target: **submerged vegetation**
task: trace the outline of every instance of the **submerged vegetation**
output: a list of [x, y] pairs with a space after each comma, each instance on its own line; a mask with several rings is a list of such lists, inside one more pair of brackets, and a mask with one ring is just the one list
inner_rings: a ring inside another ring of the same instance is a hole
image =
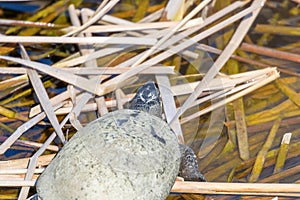
[[[160, 90], [164, 108], [164, 118], [177, 134], [179, 142], [187, 144], [197, 153], [201, 171], [210, 183], [196, 183], [177, 180], [168, 199], [203, 199], [207, 198], [228, 199], [239, 199], [241, 194], [245, 199], [257, 194], [261, 199], [279, 196], [289, 199], [300, 196], [298, 183], [300, 179], [300, 166], [298, 145], [300, 141], [299, 118], [300, 120], [299, 83], [299, 16], [300, 8], [297, 1], [266, 1], [262, 0], [244, 1], [205, 0], [201, 1], [182, 1], [116, 0], [92, 1], [82, 0], [54, 1], [11, 2], [14, 6], [0, 2], [0, 92], [0, 199], [26, 199], [36, 193], [34, 186], [36, 179], [63, 145], [79, 129], [89, 122], [110, 111], [125, 108], [139, 86], [149, 80], [155, 81]], [[23, 10], [15, 10], [16, 6]], [[257, 183], [267, 183], [262, 186]]]

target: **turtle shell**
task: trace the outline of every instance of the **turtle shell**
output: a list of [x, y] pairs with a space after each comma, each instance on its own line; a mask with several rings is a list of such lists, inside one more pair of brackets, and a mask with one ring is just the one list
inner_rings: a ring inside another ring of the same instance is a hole
[[125, 109], [109, 113], [98, 119], [90, 123], [76, 133], [57, 155], [45, 170], [38, 180], [37, 185], [38, 194], [41, 199], [104, 199], [165, 199], [169, 193], [178, 173], [180, 161], [180, 152], [176, 136], [170, 129], [167, 123], [159, 118], [142, 111]]

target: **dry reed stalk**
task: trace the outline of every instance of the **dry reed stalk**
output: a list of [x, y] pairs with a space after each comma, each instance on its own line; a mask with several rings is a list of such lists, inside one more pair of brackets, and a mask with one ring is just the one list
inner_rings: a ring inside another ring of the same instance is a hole
[[[18, 175], [16, 174], [24, 174], [28, 171], [27, 168], [16, 168], [14, 169], [1, 169], [0, 171], [0, 175], [5, 175], [14, 174]], [[35, 173], [39, 173], [39, 174], [43, 172], [45, 168], [36, 168], [35, 171]]]
[[299, 190], [300, 188], [299, 184], [272, 184], [254, 183], [256, 184], [250, 183], [222, 183], [200, 182], [195, 182], [177, 181], [173, 187], [171, 191], [174, 192], [192, 193], [213, 194], [227, 194], [250, 195], [254, 195], [285, 196], [294, 196], [299, 198], [300, 194]]
[[[145, 72], [141, 72], [141, 74], [174, 74], [174, 67], [157, 67], [156, 69], [155, 65], [152, 69], [152, 67], [149, 69], [145, 70]], [[93, 73], [93, 69], [90, 71], [85, 73], [90, 73], [93, 75], [101, 75], [102, 71], [104, 75], [107, 74], [113, 74], [128, 70], [128, 68], [122, 69], [106, 68], [100, 69], [99, 68], [95, 71], [99, 71], [99, 74], [95, 72], [96, 73]], [[69, 96], [68, 92], [64, 92], [50, 99], [52, 105], [56, 105], [56, 104], [61, 102], [69, 98]], [[41, 112], [40, 106], [36, 106], [31, 109], [29, 116], [32, 117]], [[79, 93], [79, 90], [77, 90], [76, 89], [75, 94]], [[76, 74], [77, 70], [72, 71]], [[106, 70], [109, 73], [105, 73]]]
[[[174, 94], [171, 89], [171, 86], [169, 78], [165, 75], [156, 75], [156, 78], [159, 88], [163, 104], [164, 112], [166, 119], [167, 122], [169, 123], [176, 112], [176, 106], [174, 98]], [[173, 131], [177, 134], [178, 141], [182, 144], [184, 144], [184, 138], [182, 132], [181, 126], [179, 122], [179, 120], [177, 120], [171, 127]]]
[[264, 33], [277, 34], [281, 35], [296, 36], [300, 36], [300, 29], [299, 27], [287, 26], [273, 25], [261, 24], [257, 24], [255, 28], [255, 31], [259, 33]]
[[[288, 166], [285, 167], [287, 168], [283, 171], [269, 176], [265, 178], [259, 180], [258, 182], [279, 182], [284, 181], [287, 179], [293, 179], [293, 176], [296, 176], [299, 172], [299, 168], [295, 168], [293, 167], [288, 169]], [[232, 163], [233, 164], [232, 166], [236, 165], [239, 167], [237, 167], [232, 170], [234, 178], [241, 179], [243, 179], [247, 177], [251, 172], [252, 167], [255, 161], [255, 156], [247, 161], [245, 161], [241, 163], [236, 164]], [[280, 149], [276, 148], [277, 149], [270, 150], [266, 155], [266, 160], [264, 164], [264, 168], [273, 168], [276, 161], [276, 157], [278, 161], [278, 156]], [[298, 146], [299, 140], [295, 141], [289, 145], [289, 152], [285, 160], [289, 160], [289, 161], [297, 159], [296, 157], [299, 155], [299, 151]], [[255, 140], [259, 140], [258, 144], [252, 144], [250, 147], [251, 152], [255, 149], [260, 149], [264, 142], [265, 138], [260, 136], [262, 135], [260, 133], [259, 138], [254, 136], [250, 137], [250, 141], [254, 139]], [[277, 144], [280, 142], [278, 141], [273, 142]], [[234, 157], [236, 156], [234, 155], [230, 155]], [[275, 138], [275, 140], [279, 140], [277, 139]], [[293, 134], [296, 135], [296, 133]], [[212, 173], [214, 176], [213, 172]]]
[[10, 109], [3, 107], [5, 106], [0, 106], [0, 114], [6, 117], [11, 118], [19, 119], [20, 120], [25, 121], [27, 120], [26, 117]]
[[279, 79], [280, 80], [276, 80], [275, 83], [278, 89], [284, 94], [294, 103], [299, 107], [300, 107], [300, 99], [299, 101], [300, 94], [299, 94], [294, 90], [287, 85], [283, 80]]
[[263, 168], [264, 162], [265, 164], [266, 155], [269, 150], [270, 149], [276, 135], [278, 129], [279, 129], [281, 121], [281, 117], [274, 122], [274, 124], [271, 129], [267, 139], [262, 148], [259, 152], [256, 158], [251, 174], [249, 178], [249, 182], [256, 182], [258, 179], [260, 175]]
[[[7, 150], [8, 149], [14, 144], [21, 135], [39, 122], [46, 117], [46, 114], [43, 112], [33, 118], [23, 124], [17, 128], [17, 130], [3, 142], [0, 146], [0, 154], [4, 154]], [[54, 107], [54, 111], [55, 110], [62, 106], [62, 104], [58, 104], [60, 105]]]
[[[250, 132], [256, 132], [269, 130], [272, 126], [273, 123], [271, 122], [267, 122], [267, 123], [255, 125], [248, 126], [249, 133]], [[300, 117], [298, 116], [296, 117], [289, 118], [287, 119], [283, 119], [282, 122], [282, 126], [288, 126], [297, 125], [299, 123]]]
[[[144, 61], [154, 52], [159, 48], [161, 48], [160, 46], [164, 43], [170, 38], [181, 28], [192, 18], [208, 4], [212, 0], [205, 0], [202, 2], [193, 9], [188, 15], [184, 17], [184, 19], [179, 22], [175, 27], [170, 29], [167, 35], [166, 35], [162, 38], [153, 46], [137, 61], [132, 65], [132, 68], [134, 68], [141, 64]], [[120, 78], [121, 80], [123, 79], [121, 78]], [[142, 71], [141, 69], [140, 71]]]
[[[200, 24], [193, 28], [187, 30], [177, 35], [176, 37], [174, 36], [168, 41], [163, 44], [160, 49], [164, 49], [173, 44], [183, 39], [193, 33], [210, 24], [224, 16], [240, 7], [245, 6], [246, 2], [237, 1], [227, 7], [207, 18], [206, 18], [204, 22]], [[58, 67], [62, 67], [71, 66], [77, 65], [89, 60], [90, 59], [99, 58], [103, 56], [108, 55], [112, 53], [115, 53], [124, 49], [123, 47], [115, 47], [111, 48], [112, 47], [108, 48], [102, 49], [93, 53], [88, 56], [83, 56], [61, 63], [54, 64], [54, 66]], [[136, 59], [135, 59], [130, 62], [129, 63], [125, 62], [121, 65], [115, 66], [118, 67], [123, 67], [132, 65], [135, 61], [139, 59], [143, 54], [139, 54]], [[147, 37], [157, 37], [157, 35], [163, 36], [164, 35], [169, 31], [167, 30], [163, 30], [159, 35], [156, 30], [155, 35], [151, 36], [150, 35]], [[227, 24], [233, 22], [233, 20], [227, 22]], [[222, 27], [226, 26], [226, 24], [224, 24], [220, 27]], [[154, 61], [158, 59], [157, 58], [151, 60], [153, 60]]]
[[[63, 1], [59, 0], [61, 1], [57, 1], [43, 9], [40, 10], [33, 15], [27, 18], [26, 21], [39, 22], [39, 21], [46, 22], [50, 22], [62, 12], [64, 12], [66, 7], [70, 2], [70, 0]], [[19, 30], [23, 27], [17, 26], [16, 27], [12, 27], [8, 29], [5, 33], [7, 35], [20, 31], [19, 32], [19, 35], [32, 35], [36, 33], [40, 30], [40, 28], [34, 27], [19, 31]]]
[[[43, 109], [47, 116], [58, 137], [59, 137], [62, 143], [65, 143], [66, 141], [63, 134], [62, 130], [59, 127], [59, 123], [57, 118], [54, 112], [54, 108], [52, 107], [46, 90], [45, 89], [43, 84], [39, 77], [39, 76], [36, 70], [32, 69], [27, 69], [27, 74], [34, 90], [38, 98], [41, 105], [42, 105]], [[23, 45], [19, 44], [21, 50], [21, 54], [23, 58], [29, 61], [30, 61], [29, 55], [27, 53]]]
[[280, 180], [290, 176], [294, 176], [300, 173], [300, 166], [298, 165], [294, 167], [292, 167], [283, 171], [277, 173], [265, 178], [259, 180], [258, 182], [261, 183], [275, 182], [279, 182]]
[[66, 26], [67, 25], [62, 25], [50, 23], [42, 22], [36, 22], [21, 20], [16, 20], [4, 19], [0, 19], [0, 23], [1, 25], [10, 26], [15, 26], [32, 27], [49, 28], [62, 28]]
[[[208, 96], [209, 97], [202, 98], [195, 103], [198, 103], [192, 106], [194, 106], [204, 102], [218, 97], [221, 98], [228, 96], [248, 87], [259, 83], [259, 81], [264, 80], [264, 76], [271, 74], [277, 70], [275, 68], [267, 69], [257, 70], [238, 74], [234, 75], [224, 76], [226, 75], [219, 76], [212, 80], [209, 85], [205, 89], [205, 91], [216, 91], [221, 90], [220, 93], [217, 92]], [[177, 96], [189, 94], [193, 92], [198, 82], [194, 82], [192, 83], [184, 84], [172, 86], [171, 89], [173, 96]], [[33, 107], [30, 112], [30, 116], [33, 116], [37, 114], [42, 111], [37, 107]], [[56, 112], [61, 114], [66, 113], [69, 108], [65, 107], [60, 109]], [[127, 103], [134, 94], [130, 94], [123, 100]], [[112, 107], [115, 105], [112, 101], [108, 101], [107, 104], [108, 107]], [[86, 111], [90, 110], [94, 107], [91, 103], [90, 108], [86, 107]], [[242, 85], [238, 87], [238, 91], [234, 88], [236, 85]], [[52, 105], [58, 102], [58, 101], [53, 102], [51, 98]], [[152, 74], [160, 75], [157, 72]], [[275, 73], [277, 78], [278, 73]], [[247, 83], [242, 86], [243, 83]], [[256, 78], [257, 80], [253, 82]], [[109, 103], [112, 102], [113, 104]]]
[[[180, 22], [169, 21], [171, 22], [162, 22], [142, 23], [131, 23], [124, 25], [107, 25], [103, 26], [101, 25], [95, 26], [91, 26], [82, 32], [85, 33], [97, 33], [114, 32], [133, 31], [139, 31], [147, 32], [144, 30], [149, 30], [153, 29], [156, 31], [161, 29], [170, 28], [176, 26]], [[203, 22], [203, 18], [194, 18], [196, 19], [192, 19], [185, 24], [179, 31], [183, 31], [184, 30], [192, 27]]]
[[[19, 99], [19, 98], [27, 96], [31, 94], [32, 90], [32, 88], [25, 89], [21, 92], [18, 92], [24, 88], [29, 86], [28, 81], [27, 79], [25, 82], [15, 87], [14, 86], [10, 86], [13, 87], [9, 89], [12, 89], [6, 92], [8, 93], [4, 92], [1, 95], [0, 93], [0, 98], [3, 98], [8, 96], [6, 95], [14, 94], [16, 94], [10, 97], [11, 98], [6, 98], [1, 101], [0, 100], [0, 105], [6, 105], [15, 100]], [[44, 87], [46, 87], [46, 88], [50, 86], [50, 81], [46, 81], [45, 83], [44, 81]], [[31, 101], [27, 101], [27, 103], [33, 102]], [[7, 106], [8, 109], [11, 106]], [[26, 104], [25, 102], [24, 104]]]
[[[90, 67], [88, 71], [83, 69], [84, 68], [78, 68], [62, 69], [67, 71], [71, 71], [75, 74], [82, 75], [106, 75], [121, 74], [131, 69], [129, 67], [121, 68], [112, 68], [108, 67], [100, 68], [94, 68]], [[172, 66], [152, 66], [152, 67], [141, 72], [139, 73], [142, 74], [161, 74], [170, 75], [175, 74], [174, 69], [176, 67]]]
[[123, 45], [121, 46], [109, 47], [102, 49], [99, 50], [89, 54], [90, 55], [85, 55], [77, 57], [74, 58], [73, 56], [69, 59], [53, 64], [53, 67], [59, 68], [76, 66], [88, 61], [98, 58], [102, 58], [102, 57], [110, 55], [114, 53], [118, 53], [123, 51], [132, 46], [130, 45]]
[[294, 104], [293, 102], [288, 99], [288, 100], [285, 101], [277, 105], [272, 108], [268, 109], [249, 115], [246, 117], [247, 123], [249, 126], [257, 124], [259, 124], [272, 121], [276, 119], [281, 116], [284, 118], [290, 117], [294, 117], [298, 115], [299, 113], [299, 107]]
[[23, 180], [0, 180], [0, 187], [33, 187], [35, 184], [35, 180], [31, 180], [27, 181]]
[[257, 82], [253, 82], [256, 84], [246, 85], [250, 83], [248, 83], [244, 85], [248, 86], [239, 92], [230, 96], [225, 99], [218, 102], [214, 104], [209, 107], [205, 108], [204, 109], [189, 116], [181, 119], [181, 123], [185, 123], [192, 119], [193, 119], [211, 111], [224, 105], [227, 103], [239, 98], [259, 88], [264, 85], [265, 85], [278, 78], [280, 76], [279, 75], [275, 68], [270, 68], [270, 69], [269, 73], [264, 74], [268, 77], [263, 77], [262, 75], [262, 80]]
[[[300, 196], [299, 189], [299, 184], [277, 184], [257, 183], [253, 184], [249, 183], [220, 183], [200, 182], [196, 182], [176, 181], [171, 191], [174, 192], [190, 193], [213, 194], [219, 194], [254, 195], [280, 196], [291, 196], [298, 197]], [[30, 186], [34, 186], [35, 180], [28, 181], [20, 180], [16, 180], [14, 181], [0, 181], [0, 186], [11, 187]]]
[[164, 12], [162, 16], [167, 20], [175, 21], [180, 20], [182, 19], [185, 12], [184, 10], [185, 8], [185, 4], [188, 2], [184, 2], [175, 0], [170, 0], [165, 7], [165, 8]]
[[[16, 140], [14, 143], [18, 145], [25, 145], [33, 147], [40, 147], [44, 144], [42, 143], [35, 142], [31, 141], [21, 140]], [[50, 145], [47, 147], [47, 151], [48, 150], [52, 151], [57, 152], [59, 151], [59, 147], [55, 145]], [[0, 141], [4, 141], [8, 139], [8, 137], [2, 136], [0, 136]], [[1, 151], [0, 153], [1, 155]]]
[[[111, 16], [103, 16], [104, 19], [108, 18], [112, 19], [110, 18], [115, 19], [110, 21], [119, 22], [117, 23], [128, 25], [133, 24], [135, 23], [131, 22], [121, 19], [115, 18]], [[101, 53], [100, 53], [97, 55], [103, 56], [103, 53], [105, 56], [105, 52], [101, 52], [103, 51], [101, 50], [100, 49]], [[146, 36], [151, 38], [155, 37], [153, 38], [159, 37], [154, 35], [152, 36], [148, 35], [150, 36]], [[105, 51], [106, 51], [106, 49], [102, 49]], [[125, 48], [121, 48], [121, 50], [123, 49]], [[90, 54], [89, 58], [91, 56]], [[73, 63], [68, 63], [71, 64]], [[118, 20], [115, 20], [116, 19]]]
[[[231, 58], [241, 62], [246, 63], [260, 67], [266, 68], [269, 67], [273, 67], [269, 64], [266, 64], [266, 63], [259, 61], [248, 58], [235, 55], [232, 55]], [[197, 46], [198, 49], [212, 53], [216, 54], [220, 54], [223, 52], [220, 50], [215, 48], [204, 44], [201, 44]], [[279, 65], [280, 66], [277, 66], [278, 71], [279, 71], [286, 74], [294, 76], [300, 76], [300, 74], [283, 68]]]
[[245, 51], [246, 51], [262, 55], [273, 57], [279, 59], [287, 60], [300, 63], [300, 56], [297, 54], [287, 52], [274, 49], [269, 48], [256, 45], [252, 44], [243, 43], [240, 48]]
[[106, 102], [104, 98], [97, 98], [96, 100], [96, 104], [98, 112], [99, 115], [101, 116], [107, 113], [108, 113], [108, 111], [107, 106], [103, 106], [105, 103], [106, 105]]
[[[77, 75], [111, 75], [124, 73], [130, 69], [129, 67], [121, 68], [100, 67], [90, 67], [88, 71], [84, 68], [80, 67], [75, 67], [71, 68], [63, 68], [61, 69]], [[139, 73], [142, 74], [167, 74], [169, 75], [174, 74], [174, 66], [152, 66], [152, 67], [141, 72]], [[18, 67], [1, 67], [0, 75], [1, 74], [26, 74], [26, 68]]]
[[[197, 41], [202, 39], [215, 32], [227, 25], [252, 12], [262, 6], [256, 3], [251, 7], [242, 11], [234, 16], [205, 31], [182, 43], [158, 55], [154, 57], [143, 63], [143, 68], [139, 67], [138, 71], [133, 71], [126, 74], [121, 74], [124, 76], [120, 76], [125, 79], [125, 77], [129, 78], [128, 77], [133, 75], [142, 69], [146, 68], [159, 62], [184, 49], [193, 44]], [[104, 93], [107, 93], [115, 89], [117, 84], [116, 79], [112, 79], [109, 81], [107, 81], [103, 87], [107, 87], [104, 89]], [[201, 25], [209, 24], [216, 19], [217, 19], [214, 14], [211, 18], [207, 18], [207, 22]], [[142, 54], [137, 57], [138, 60], [142, 56], [144, 55]], [[235, 4], [235, 6], [240, 6], [240, 4]], [[197, 31], [200, 27], [197, 27]], [[172, 41], [171, 45], [174, 42]], [[121, 78], [118, 75], [119, 79]], [[112, 81], [114, 82], [116, 83], [112, 83]]]
[[83, 89], [92, 93], [94, 93], [100, 96], [104, 93], [101, 87], [100, 88], [94, 80], [89, 80], [87, 79], [73, 74], [59, 69], [54, 69], [48, 65], [36, 62], [25, 60], [18, 58], [4, 56], [0, 56], [1, 59], [7, 60], [21, 64], [43, 72], [59, 79]]
[[[67, 101], [63, 103], [65, 104], [65, 106], [58, 109], [54, 112], [58, 115], [63, 115], [69, 113], [72, 109], [72, 105], [71, 101]], [[89, 103], [85, 105], [86, 106], [82, 108], [82, 112], [96, 111], [98, 107], [97, 102], [95, 103]], [[116, 107], [116, 105], [117, 105], [115, 100], [104, 100], [106, 109]], [[40, 107], [33, 107], [36, 109], [32, 109], [30, 115], [34, 116], [40, 113], [41, 112]], [[123, 103], [129, 102], [132, 98], [134, 94], [129, 94], [124, 98], [122, 99]], [[76, 99], [80, 99], [81, 97], [80, 95], [76, 97]], [[100, 104], [103, 106], [104, 104]], [[79, 100], [74, 100], [77, 101]]]
[[[207, 18], [205, 22], [199, 26], [195, 27], [195, 29], [187, 30], [186, 32], [182, 32], [184, 33], [177, 35], [181, 37], [176, 37], [176, 39], [174, 42], [175, 36], [174, 39], [171, 40], [166, 42], [166, 43], [161, 46], [161, 49], [166, 48], [170, 45], [180, 40], [196, 31], [209, 24], [223, 16], [229, 12], [241, 6], [242, 5], [244, 5], [244, 3], [239, 2], [235, 2], [235, 3], [231, 5], [219, 12]], [[151, 59], [153, 60], [157, 60], [158, 59], [157, 56], [155, 59]], [[162, 60], [164, 58], [159, 58], [160, 59]], [[169, 52], [171, 53], [171, 49]], [[172, 51], [174, 50], [173, 48]], [[148, 65], [148, 62], [147, 63]]]
[[125, 95], [123, 91], [121, 89], [117, 89], [115, 92], [116, 97], [117, 107], [119, 109], [124, 109], [123, 102], [122, 100]]
[[245, 113], [243, 101], [241, 98], [239, 98], [233, 102], [234, 113], [236, 125], [237, 138], [238, 142], [238, 148], [240, 153], [240, 157], [244, 160], [248, 160], [250, 157], [249, 147], [248, 138], [248, 134], [246, 122], [245, 117]]
[[[80, 101], [76, 101], [75, 102], [76, 98], [71, 98], [73, 107], [71, 113], [69, 121], [70, 121], [72, 125], [75, 129], [79, 130], [82, 126], [78, 119], [77, 119], [82, 109], [85, 105], [93, 96], [93, 94], [85, 92], [84, 92], [79, 100]], [[75, 7], [71, 5], [68, 9], [71, 17], [71, 21], [74, 26], [79, 27], [81, 26], [79, 18], [76, 14]], [[79, 45], [79, 49], [82, 55], [87, 55], [90, 53], [94, 52], [94, 50], [92, 46], [88, 44], [81, 44], [83, 45]], [[84, 67], [97, 67], [97, 64], [95, 60], [91, 60], [87, 62], [86, 62]], [[88, 18], [85, 12], [81, 13], [82, 20], [84, 24], [88, 24], [89, 19]], [[107, 2], [104, 1], [98, 8], [99, 13], [102, 8]], [[92, 36], [89, 34], [85, 34], [79, 33], [79, 36], [84, 37]], [[75, 90], [73, 86], [70, 86], [69, 89], [72, 90], [72, 93], [75, 94]], [[96, 83], [100, 82], [100, 78], [97, 78]], [[91, 76], [87, 77], [91, 79]], [[99, 97], [102, 98], [104, 97]]]
[[1, 90], [5, 90], [7, 88], [21, 85], [27, 82], [28, 80], [27, 76], [25, 75], [21, 75], [23, 76], [19, 76], [12, 78], [11, 78], [7, 80], [1, 81], [0, 84], [0, 88]]
[[[249, 8], [251, 11], [252, 15], [244, 18], [235, 32], [231, 39], [231, 40], [225, 48], [223, 52], [218, 58], [214, 64], [207, 73], [204, 78], [201, 82], [195, 89], [194, 93], [192, 93], [177, 112], [173, 119], [173, 120], [177, 118], [184, 112], [189, 108], [190, 104], [192, 104], [203, 91], [205, 84], [209, 83], [212, 80], [227, 61], [238, 46], [240, 44], [248, 30], [256, 18], [265, 1], [263, 0], [255, 0], [252, 4], [252, 11], [249, 6], [248, 10]], [[246, 12], [247, 9], [243, 10]], [[231, 18], [227, 19], [228, 20]]]
[[[70, 91], [68, 90], [65, 92], [63, 92], [51, 98], [50, 101], [52, 106], [63, 104], [60, 107], [65, 104], [66, 104], [66, 101], [65, 100], [71, 97]], [[42, 106], [38, 105], [32, 108], [31, 109], [29, 113], [29, 117], [31, 118], [40, 113], [41, 111], [41, 107]], [[78, 94], [80, 91], [79, 90], [75, 90], [75, 94]]]
[[[247, 176], [250, 173], [255, 161], [255, 157], [250, 159], [239, 164], [238, 165], [235, 169], [235, 171], [239, 171], [240, 172], [234, 176], [238, 178], [239, 178]], [[286, 169], [286, 170], [270, 176], [259, 180], [258, 182], [278, 182], [279, 180], [297, 173], [297, 168], [289, 168], [291, 169]], [[270, 167], [273, 165], [276, 160], [277, 155], [278, 157], [279, 149], [274, 149], [269, 151], [266, 155], [266, 161], [264, 165], [265, 168]], [[297, 139], [296, 143], [290, 144], [289, 147], [289, 154], [288, 154], [286, 159], [294, 159], [298, 156], [300, 151], [299, 150], [297, 145], [298, 141]], [[252, 145], [249, 147], [254, 149], [262, 146], [264, 142], [264, 136], [262, 139], [261, 137], [257, 139], [261, 142], [259, 142], [255, 145]], [[256, 140], [257, 136], [252, 138]]]
[[279, 150], [277, 158], [274, 169], [273, 174], [275, 174], [283, 170], [284, 165], [286, 160], [288, 151], [291, 138], [292, 134], [293, 133], [287, 133], [283, 135], [282, 141]]
[[99, 6], [96, 11], [93, 17], [89, 19], [86, 23], [79, 27], [77, 29], [70, 32], [63, 36], [66, 37], [71, 36], [80, 32], [87, 28], [89, 26], [95, 23], [96, 22], [112, 8], [119, 0], [113, 0], [107, 1], [109, 0], [104, 0]]
[[[0, 168], [3, 169], [10, 169], [27, 168], [29, 160], [29, 158], [23, 158], [19, 159], [4, 161], [0, 161]], [[54, 158], [55, 154], [49, 154], [47, 155], [43, 155], [38, 158], [38, 162], [37, 166], [47, 166], [53, 158]]]
[[[38, 165], [40, 156], [43, 154], [47, 147], [55, 138], [57, 134], [58, 133], [53, 132], [47, 139], [42, 146], [29, 160], [29, 162], [27, 168], [28, 170], [25, 176], [25, 181], [28, 180], [28, 181], [32, 180], [34, 173], [35, 169]], [[22, 187], [19, 195], [19, 199], [26, 199], [28, 195], [30, 187], [29, 186], [26, 186]], [[62, 120], [62, 121], [59, 125], [60, 127], [58, 128], [62, 128], [70, 118], [71, 112]]]
[[[122, 74], [117, 77], [110, 80], [103, 84], [103, 87], [106, 92], [110, 92], [113, 88], [116, 88], [116, 84], [123, 81], [128, 78], [135, 75], [141, 71], [142, 71], [147, 68], [154, 64], [149, 65], [148, 62], [145, 62], [141, 65], [142, 62], [146, 60], [149, 56], [159, 48], [163, 48], [160, 46], [164, 43], [172, 36], [189, 20], [196, 14], [206, 5], [212, 0], [206, 0], [202, 2], [190, 13], [177, 25], [173, 28], [162, 38], [153, 46], [148, 50], [136, 61], [132, 64], [132, 70]], [[169, 54], [168, 57], [170, 56]], [[155, 61], [158, 62], [160, 61]]]
[[[39, 156], [41, 156], [44, 152], [47, 146], [55, 139], [56, 135], [55, 131], [54, 133], [51, 134], [40, 149], [29, 159], [29, 162], [27, 168], [27, 172], [25, 176], [24, 181], [31, 181], [33, 178], [36, 167], [38, 164], [38, 160]], [[26, 199], [29, 193], [30, 187], [31, 186], [23, 186], [19, 194], [19, 199]]]
[[107, 37], [103, 36], [103, 37], [99, 36], [87, 37], [57, 37], [37, 36], [8, 36], [4, 37], [0, 37], [0, 42], [3, 43], [16, 43], [16, 41], [23, 44], [29, 43], [31, 44], [48, 43], [53, 44], [51, 43], [71, 44], [69, 43], [78, 44], [98, 44], [96, 43], [105, 44], [125, 44], [146, 45], [153, 45], [155, 44], [157, 40], [153, 38], [143, 37], [144, 38], [130, 37]]

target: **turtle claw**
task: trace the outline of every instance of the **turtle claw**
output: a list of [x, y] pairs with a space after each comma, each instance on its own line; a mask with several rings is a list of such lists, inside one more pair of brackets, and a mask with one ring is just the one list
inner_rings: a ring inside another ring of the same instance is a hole
[[181, 155], [181, 161], [180, 165], [179, 174], [178, 175], [184, 178], [185, 181], [193, 181], [206, 182], [206, 180], [204, 176], [199, 172], [198, 167], [198, 162], [195, 154], [191, 148], [185, 145], [181, 144], [179, 144], [180, 151]]

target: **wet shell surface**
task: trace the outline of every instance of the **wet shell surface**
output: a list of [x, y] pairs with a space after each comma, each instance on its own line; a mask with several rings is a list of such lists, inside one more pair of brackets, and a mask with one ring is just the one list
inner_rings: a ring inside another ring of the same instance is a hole
[[39, 197], [46, 200], [59, 199], [107, 199], [111, 200], [118, 199], [149, 199], [153, 200], [160, 199], [164, 199], [167, 197], [179, 171], [180, 159], [180, 153], [176, 135], [170, 129], [166, 122], [159, 118], [142, 111], [125, 109], [109, 113], [98, 119], [90, 123], [76, 133], [57, 155], [39, 178], [37, 184], [37, 189]]

